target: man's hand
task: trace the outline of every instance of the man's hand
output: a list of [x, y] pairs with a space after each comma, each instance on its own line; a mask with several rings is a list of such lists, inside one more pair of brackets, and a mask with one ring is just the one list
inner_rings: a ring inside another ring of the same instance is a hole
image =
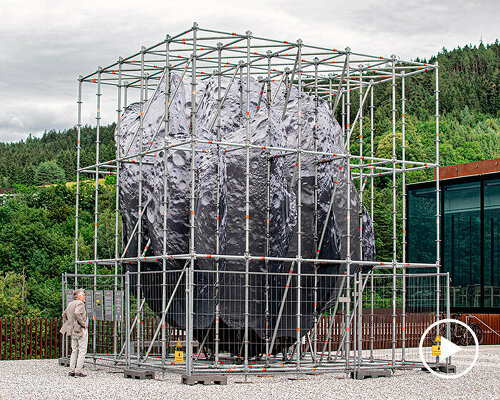
[[83, 327], [85, 329], [87, 329], [87, 325], [85, 323]]

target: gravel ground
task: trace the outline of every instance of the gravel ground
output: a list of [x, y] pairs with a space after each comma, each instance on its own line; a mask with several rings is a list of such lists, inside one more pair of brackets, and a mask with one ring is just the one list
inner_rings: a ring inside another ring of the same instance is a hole
[[[85, 367], [86, 378], [75, 378], [67, 377], [68, 368], [59, 367], [56, 360], [0, 361], [0, 400], [31, 399], [186, 399], [238, 399], [255, 398], [259, 400], [270, 399], [354, 399], [358, 398], [375, 399], [500, 399], [500, 346], [482, 346], [480, 352], [479, 360], [471, 372], [464, 377], [451, 380], [440, 379], [431, 374], [416, 370], [396, 371], [395, 375], [389, 378], [367, 379], [360, 381], [345, 378], [341, 374], [309, 375], [301, 375], [305, 380], [290, 381], [290, 375], [267, 377], [250, 376], [251, 384], [238, 384], [234, 382], [243, 380], [243, 376], [230, 376], [228, 386], [192, 386], [180, 385], [180, 375], [165, 375], [165, 380], [132, 380], [123, 378], [123, 374], [111, 373], [105, 368], [99, 368], [97, 372]], [[459, 371], [465, 369], [473, 356], [473, 351], [462, 351], [455, 356], [454, 361]]]

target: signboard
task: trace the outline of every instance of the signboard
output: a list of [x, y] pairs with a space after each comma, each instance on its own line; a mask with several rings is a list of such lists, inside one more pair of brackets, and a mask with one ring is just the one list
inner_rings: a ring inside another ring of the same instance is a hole
[[103, 291], [101, 290], [96, 290], [95, 293], [95, 305], [94, 310], [95, 314], [94, 316], [96, 320], [98, 320], [102, 321], [103, 319]]
[[119, 290], [115, 292], [115, 302], [114, 315], [114, 319], [119, 322], [123, 321], [123, 291]]
[[104, 316], [106, 321], [112, 321], [113, 319], [113, 291], [109, 290], [105, 290], [107, 291], [104, 291]]
[[441, 346], [439, 345], [433, 345], [432, 348], [432, 356], [440, 356], [441, 354]]
[[175, 362], [178, 363], [183, 363], [183, 351], [175, 351]]
[[92, 320], [93, 316], [93, 291], [91, 290], [85, 290], [86, 299], [85, 302], [85, 306], [87, 314], [87, 317], [90, 319], [88, 320]]
[[73, 295], [74, 291], [72, 289], [68, 289], [65, 291], [66, 299], [66, 308], [67, 308], [70, 302], [73, 301]]

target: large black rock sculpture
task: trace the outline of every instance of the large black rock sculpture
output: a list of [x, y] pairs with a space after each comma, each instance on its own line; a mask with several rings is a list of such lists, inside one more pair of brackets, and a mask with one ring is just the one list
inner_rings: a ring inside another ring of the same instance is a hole
[[[261, 148], [266, 147], [298, 149], [298, 129], [299, 91], [293, 86], [287, 101], [286, 87], [271, 84], [273, 102], [270, 107], [262, 85], [252, 78], [249, 85], [250, 99], [250, 144], [257, 146], [250, 150], [249, 255], [266, 255], [268, 229], [269, 256], [295, 258], [298, 253], [297, 221], [298, 173], [297, 154]], [[197, 81], [196, 123], [194, 128], [197, 140], [195, 162], [195, 252], [201, 254], [216, 254], [217, 226], [220, 255], [245, 255], [245, 226], [246, 148], [207, 143], [217, 140], [217, 123], [213, 124], [218, 108], [218, 83], [216, 77]], [[187, 144], [168, 151], [166, 158], [163, 151], [147, 153], [142, 166], [142, 204], [147, 206], [142, 219], [142, 249], [150, 242], [146, 255], [163, 253], [163, 213], [167, 213], [166, 254], [188, 254], [190, 238], [191, 154]], [[302, 153], [301, 178], [301, 258], [345, 259], [347, 255], [347, 175], [343, 158], [334, 159]], [[215, 313], [219, 313], [219, 350], [241, 355], [245, 323], [245, 260], [200, 257], [196, 260], [194, 278], [194, 335], [209, 348], [215, 347]], [[298, 265], [288, 262], [252, 260], [249, 266], [251, 272], [248, 307], [250, 354], [255, 355], [265, 351], [265, 342], [276, 336], [274, 351], [297, 340]], [[117, 154], [121, 157], [149, 149], [162, 148], [164, 142], [165, 80], [161, 80], [156, 94], [145, 103], [141, 146], [139, 126], [140, 106], [136, 103], [129, 105], [122, 114]], [[300, 335], [305, 334], [312, 327], [315, 317], [331, 306], [337, 297], [346, 264], [318, 264], [302, 262], [300, 289]], [[327, 153], [345, 153], [341, 128], [332, 115], [328, 103], [303, 92], [300, 99], [301, 121], [301, 150], [318, 150]], [[231, 85], [220, 112], [220, 140], [244, 145], [246, 141], [247, 81], [222, 78], [221, 94]], [[137, 159], [122, 165], [120, 179], [120, 204], [125, 244], [133, 236], [126, 257], [137, 257], [138, 245], [134, 230], [138, 216], [139, 186], [139, 165]], [[191, 85], [172, 73], [170, 86], [168, 141], [173, 145], [190, 141]], [[361, 204], [353, 182], [350, 184], [350, 235], [352, 260], [375, 260], [373, 227], [367, 211]], [[160, 315], [162, 311], [161, 274], [141, 275], [141, 286], [149, 307]], [[185, 286], [181, 284], [167, 313], [168, 323], [185, 328]], [[162, 271], [162, 263], [143, 262], [140, 271]], [[168, 259], [167, 271], [183, 270], [185, 261]], [[172, 273], [167, 290], [167, 299], [171, 296], [178, 274]], [[167, 207], [164, 211], [165, 157], [167, 161]], [[314, 189], [317, 173], [317, 225], [315, 230]], [[131, 271], [138, 269], [134, 262], [124, 266]], [[320, 249], [315, 250], [324, 229], [325, 233]], [[268, 186], [269, 190], [269, 219], [267, 213]], [[350, 272], [355, 272], [359, 266], [353, 264]], [[268, 175], [268, 157], [272, 159]], [[331, 201], [332, 208], [326, 221]], [[217, 213], [217, 187], [219, 203]], [[363, 234], [360, 246], [360, 230]]]

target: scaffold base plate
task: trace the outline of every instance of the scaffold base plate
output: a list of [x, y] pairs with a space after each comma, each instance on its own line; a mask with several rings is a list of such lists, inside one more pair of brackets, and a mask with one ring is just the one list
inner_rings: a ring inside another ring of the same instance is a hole
[[124, 371], [124, 377], [126, 378], [143, 380], [144, 379], [155, 379], [155, 372], [151, 370], [143, 370], [131, 369], [127, 369], [125, 370]]
[[[454, 365], [440, 364], [439, 365], [431, 366], [428, 367], [434, 371], [439, 372], [441, 372], [447, 374], [452, 373], [450, 374], [454, 374], [458, 371], [456, 371], [456, 366]], [[427, 368], [423, 367], [422, 370], [428, 372], [429, 372]]]
[[200, 384], [207, 385], [213, 384], [220, 385], [227, 385], [227, 376], [221, 375], [184, 375], [183, 373], [181, 382], [182, 384], [193, 385], [200, 383]]
[[392, 377], [392, 371], [389, 369], [359, 369], [361, 370], [356, 370], [351, 372], [351, 378], [354, 379], [361, 380], [367, 378]]

